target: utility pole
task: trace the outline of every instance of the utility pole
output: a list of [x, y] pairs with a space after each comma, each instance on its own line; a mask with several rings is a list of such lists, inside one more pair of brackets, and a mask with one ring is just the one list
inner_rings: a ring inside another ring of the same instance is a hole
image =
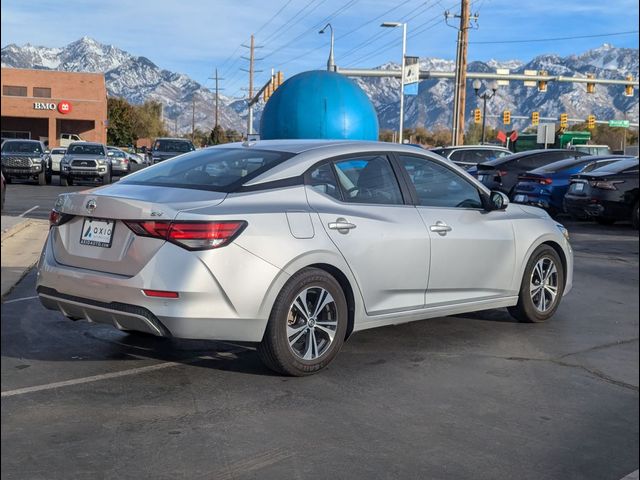
[[250, 38], [250, 45], [246, 45], [242, 44], [243, 47], [249, 49], [249, 57], [241, 57], [244, 59], [249, 61], [249, 69], [241, 69], [249, 73], [248, 102], [247, 131], [247, 135], [253, 134], [253, 107], [250, 103], [250, 101], [253, 97], [253, 87], [254, 73], [260, 72], [260, 70], [255, 70], [254, 65], [255, 61], [260, 60], [260, 59], [255, 58], [255, 49], [263, 47], [255, 45], [255, 39], [253, 33]]
[[192, 116], [191, 135], [191, 139], [192, 143], [194, 142], [195, 128], [195, 93], [192, 97]]
[[219, 86], [219, 81], [225, 79], [218, 76], [218, 70], [216, 67], [214, 77], [209, 77], [209, 79], [215, 81], [215, 99], [214, 122], [214, 128], [219, 125], [219, 91], [222, 90]]
[[460, 18], [459, 28], [458, 26], [455, 78], [454, 97], [454, 108], [452, 122], [452, 145], [455, 146], [463, 143], [465, 119], [466, 90], [467, 51], [468, 47], [468, 31], [471, 27], [470, 20], [477, 22], [478, 14], [471, 16], [469, 10], [469, 0], [461, 0], [461, 9], [459, 15], [445, 12], [445, 20], [452, 18]]

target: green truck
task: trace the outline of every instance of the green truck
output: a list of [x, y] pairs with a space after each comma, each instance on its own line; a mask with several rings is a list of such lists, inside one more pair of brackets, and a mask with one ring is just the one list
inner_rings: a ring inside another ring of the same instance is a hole
[[[566, 132], [556, 131], [555, 142], [552, 144], [547, 144], [547, 148], [569, 148], [572, 146], [587, 145], [591, 138], [591, 133], [587, 131], [564, 131]], [[537, 143], [537, 134], [521, 134], [513, 145], [514, 152], [518, 152], [544, 148], [544, 144]]]

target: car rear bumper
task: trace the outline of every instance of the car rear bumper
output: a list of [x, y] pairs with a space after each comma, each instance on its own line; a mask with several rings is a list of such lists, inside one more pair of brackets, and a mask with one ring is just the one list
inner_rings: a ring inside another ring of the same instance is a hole
[[[165, 244], [151, 261], [134, 276], [119, 275], [63, 265], [57, 262], [53, 254], [51, 234], [38, 264], [37, 291], [42, 304], [48, 309], [60, 311], [70, 318], [108, 324], [122, 330], [142, 331], [160, 336], [171, 336], [180, 338], [258, 342], [262, 339], [270, 311], [272, 285], [282, 271], [233, 244], [223, 248], [225, 252], [215, 258], [219, 272], [214, 275], [211, 268], [195, 252], [188, 252], [170, 243]], [[180, 293], [178, 298], [147, 297], [143, 290], [174, 291]], [[243, 275], [244, 281], [239, 281], [239, 272], [252, 272]]]
[[594, 202], [591, 197], [578, 197], [566, 196], [564, 200], [564, 207], [566, 212], [577, 217], [599, 217], [604, 215], [605, 207], [599, 202]]

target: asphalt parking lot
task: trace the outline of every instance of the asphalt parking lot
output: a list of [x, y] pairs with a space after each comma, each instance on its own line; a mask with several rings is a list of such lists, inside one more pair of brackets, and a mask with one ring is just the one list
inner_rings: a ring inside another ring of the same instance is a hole
[[[518, 324], [503, 309], [436, 319], [356, 333], [337, 358], [325, 371], [308, 378], [281, 378], [264, 369], [252, 348], [227, 343], [163, 339], [125, 334], [108, 327], [66, 320], [61, 314], [45, 310], [34, 297], [35, 272], [29, 273], [2, 303], [2, 479], [80, 479], [93, 478], [310, 479], [337, 478], [360, 479], [619, 479], [638, 468], [638, 384], [639, 368], [638, 233], [625, 224], [606, 228], [587, 223], [568, 223], [576, 252], [574, 290], [565, 298], [556, 316], [547, 324]], [[30, 201], [47, 212], [60, 187], [9, 185], [7, 211], [27, 210]], [[29, 190], [43, 190], [40, 198]], [[25, 215], [41, 215], [39, 208]]]

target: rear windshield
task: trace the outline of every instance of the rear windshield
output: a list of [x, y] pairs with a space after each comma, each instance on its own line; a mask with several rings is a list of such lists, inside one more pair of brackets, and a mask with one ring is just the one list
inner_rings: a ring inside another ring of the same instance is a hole
[[184, 153], [195, 150], [192, 143], [188, 141], [172, 140], [157, 140], [154, 145], [153, 149], [159, 151], [165, 152]]
[[108, 156], [120, 158], [122, 158], [126, 156], [124, 151], [116, 150], [112, 150], [108, 151]]
[[567, 159], [555, 162], [545, 166], [536, 169], [535, 172], [538, 173], [554, 173], [558, 172], [580, 165], [589, 163], [589, 161], [581, 160], [577, 160], [574, 158], [570, 159]]
[[248, 149], [244, 148], [210, 148], [197, 151], [168, 160], [142, 170], [123, 179], [119, 183], [187, 188], [228, 192], [233, 190], [250, 179], [262, 173], [293, 156], [291, 153]]
[[104, 149], [101, 145], [81, 144], [75, 144], [70, 146], [67, 150], [67, 154], [80, 155], [104, 155]]
[[40, 142], [5, 142], [2, 148], [2, 152], [9, 153], [36, 153], [40, 154], [44, 152], [43, 151]]
[[58, 154], [63, 154], [67, 151], [64, 149], [53, 149], [51, 152], [51, 154], [60, 155]]
[[612, 173], [619, 173], [629, 169], [632, 169], [633, 167], [638, 168], [639, 162], [637, 158], [633, 158], [626, 160], [622, 160], [606, 165], [592, 171], [591, 173], [599, 173], [603, 172]]

